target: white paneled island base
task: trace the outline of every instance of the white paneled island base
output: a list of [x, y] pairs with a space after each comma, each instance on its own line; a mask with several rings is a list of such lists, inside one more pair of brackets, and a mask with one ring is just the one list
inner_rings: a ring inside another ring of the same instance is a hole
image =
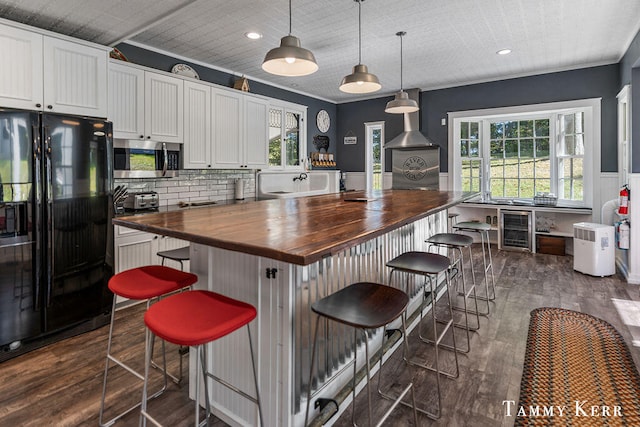
[[[387, 261], [406, 251], [426, 249], [424, 240], [433, 234], [446, 231], [447, 223], [446, 211], [440, 211], [319, 261], [303, 266], [261, 257], [198, 244], [191, 244], [191, 271], [199, 276], [197, 287], [217, 292], [255, 305], [259, 316], [251, 325], [257, 357], [258, 372], [265, 423], [270, 426], [303, 426], [309, 374], [310, 354], [315, 316], [310, 309], [310, 304], [314, 301], [358, 281], [388, 283]], [[318, 356], [312, 399], [320, 397], [333, 398], [343, 386], [350, 383], [354, 348], [352, 329], [330, 323], [328, 328], [321, 322]], [[253, 395], [253, 381], [250, 365], [249, 347], [244, 333], [237, 332], [212, 344], [209, 356], [214, 375], [219, 376]], [[231, 425], [257, 425], [258, 415], [256, 406], [220, 385], [214, 383], [211, 393], [215, 415]], [[418, 284], [410, 282], [411, 312], [419, 308], [421, 297]], [[371, 336], [372, 354], [380, 348], [380, 330]], [[364, 344], [359, 342], [358, 349], [364, 354]], [[195, 378], [195, 372], [192, 368], [191, 379]], [[195, 367], [195, 355], [190, 366]], [[349, 402], [341, 403], [342, 410]]]

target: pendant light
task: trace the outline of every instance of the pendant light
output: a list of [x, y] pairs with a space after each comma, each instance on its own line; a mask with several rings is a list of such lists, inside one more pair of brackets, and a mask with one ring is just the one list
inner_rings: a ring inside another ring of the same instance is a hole
[[344, 92], [358, 94], [375, 92], [381, 89], [381, 85], [378, 79], [375, 75], [368, 72], [367, 66], [362, 64], [361, 57], [361, 3], [365, 0], [353, 0], [359, 4], [359, 61], [358, 65], [354, 66], [352, 74], [347, 75], [343, 79], [339, 89]]
[[400, 67], [401, 71], [400, 75], [401, 79], [401, 86], [400, 91], [395, 94], [394, 100], [390, 101], [386, 104], [385, 112], [394, 114], [411, 113], [419, 110], [418, 103], [414, 100], [408, 98], [408, 94], [403, 89], [403, 47], [402, 38], [407, 32], [401, 31], [395, 34], [400, 37], [401, 55]]
[[303, 76], [311, 74], [318, 70], [318, 66], [312, 52], [301, 47], [300, 40], [291, 34], [292, 23], [291, 0], [289, 0], [289, 34], [281, 39], [280, 46], [276, 48], [271, 49], [266, 55], [262, 65], [262, 69], [269, 73], [284, 76]]

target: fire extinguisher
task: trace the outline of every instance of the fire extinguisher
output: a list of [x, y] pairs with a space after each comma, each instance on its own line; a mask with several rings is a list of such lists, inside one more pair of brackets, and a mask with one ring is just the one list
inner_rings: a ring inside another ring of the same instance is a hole
[[620, 197], [618, 213], [622, 215], [627, 215], [629, 210], [630, 190], [627, 184], [625, 184], [620, 191]]
[[629, 250], [630, 244], [630, 224], [628, 220], [624, 219], [616, 224], [616, 229], [617, 245], [619, 249]]

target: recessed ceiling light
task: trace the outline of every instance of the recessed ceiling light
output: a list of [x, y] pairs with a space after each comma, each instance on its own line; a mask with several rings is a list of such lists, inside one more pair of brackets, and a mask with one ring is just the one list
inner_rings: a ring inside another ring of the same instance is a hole
[[250, 39], [255, 40], [262, 38], [262, 34], [261, 34], [257, 32], [248, 32], [244, 34], [246, 35], [245, 36]]
[[502, 49], [496, 52], [499, 55], [506, 55], [511, 53], [512, 52], [511, 49]]

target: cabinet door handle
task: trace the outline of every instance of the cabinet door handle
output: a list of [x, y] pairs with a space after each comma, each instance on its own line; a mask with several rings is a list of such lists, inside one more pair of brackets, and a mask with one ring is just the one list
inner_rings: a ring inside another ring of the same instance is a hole
[[139, 138], [142, 139], [144, 138], [144, 135], [140, 135]]
[[43, 106], [39, 103], [37, 103], [36, 106], [37, 108], [41, 108]]
[[47, 107], [49, 110], [53, 109], [53, 106], [51, 105], [47, 105]]

